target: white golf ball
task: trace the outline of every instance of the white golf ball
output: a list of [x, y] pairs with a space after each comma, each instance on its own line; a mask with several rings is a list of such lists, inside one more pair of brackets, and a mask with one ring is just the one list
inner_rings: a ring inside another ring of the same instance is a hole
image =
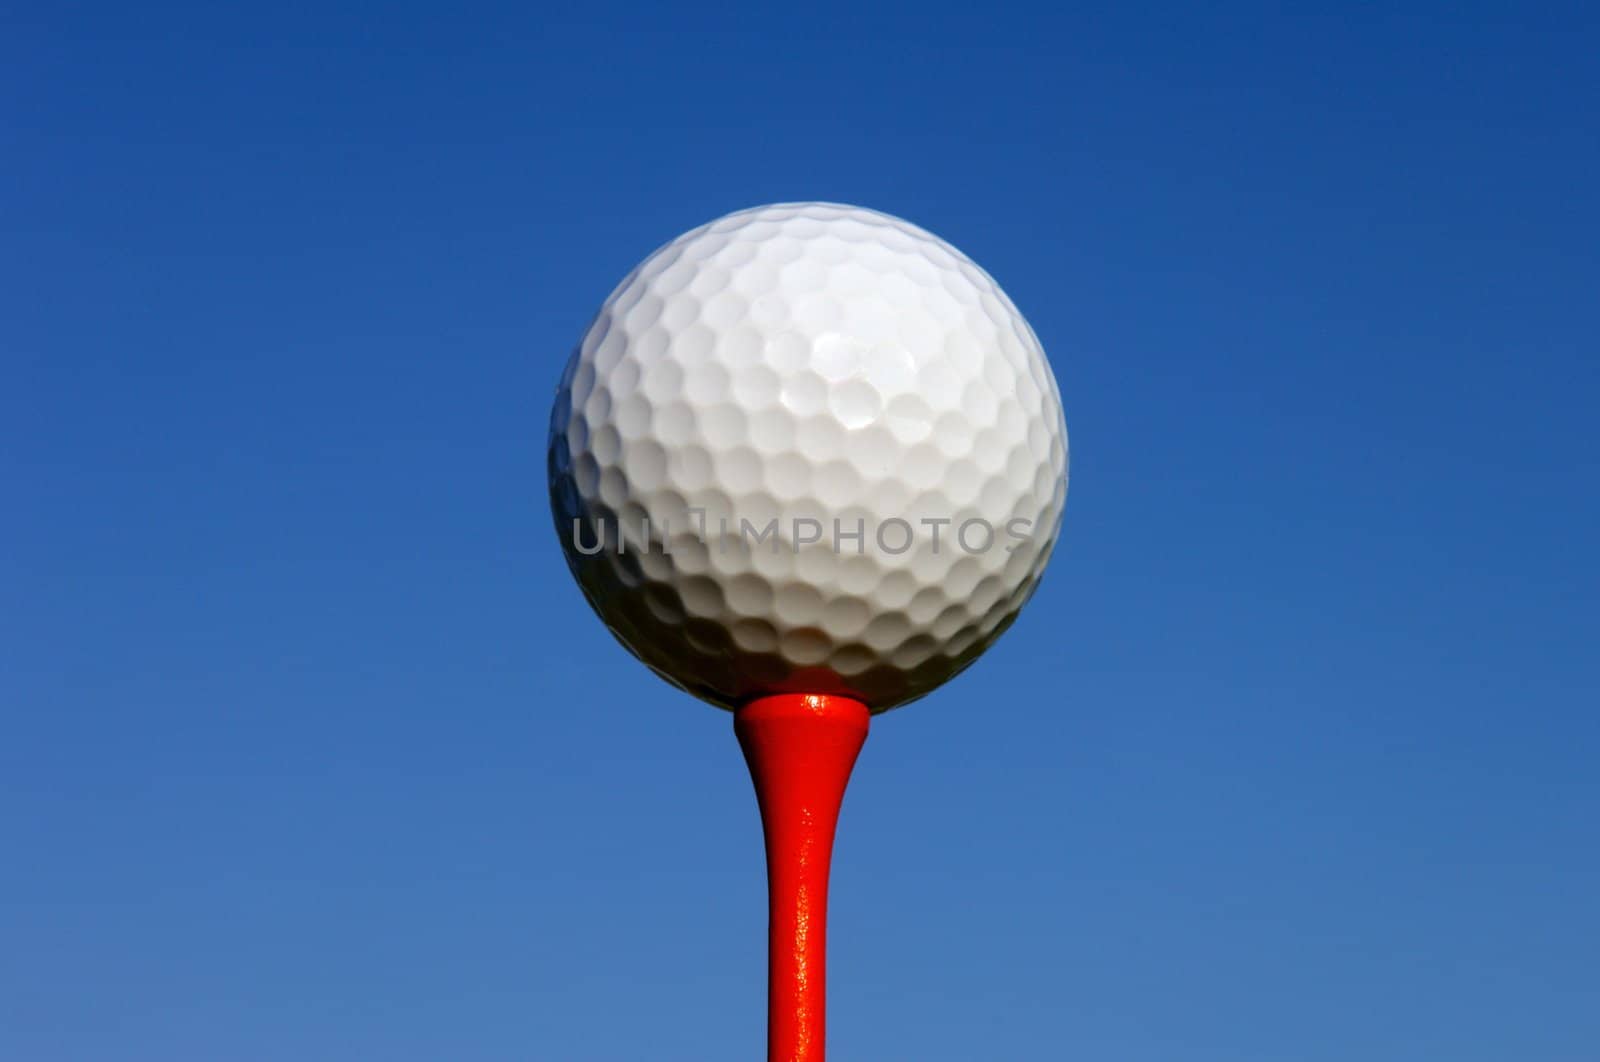
[[965, 668], [1009, 626], [1038, 584], [1059, 532], [1067, 485], [1068, 443], [1058, 390], [1036, 336], [992, 278], [950, 245], [906, 221], [858, 207], [800, 202], [744, 210], [694, 229], [651, 254], [610, 294], [565, 368], [553, 408], [548, 457], [552, 509], [569, 565], [589, 602], [619, 640], [659, 675], [712, 704], [733, 708], [756, 696], [786, 693], [845, 694], [880, 712], [921, 696]]

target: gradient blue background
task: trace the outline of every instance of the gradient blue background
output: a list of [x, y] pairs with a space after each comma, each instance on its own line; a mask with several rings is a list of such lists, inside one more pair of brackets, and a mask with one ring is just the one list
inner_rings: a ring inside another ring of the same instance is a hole
[[563, 360], [601, 298], [649, 249], [705, 219], [759, 202], [817, 197], [872, 205], [931, 227], [988, 267], [1028, 315], [1054, 361], [1073, 438], [1073, 476], [1063, 545], [1030, 611], [983, 661], [934, 698], [878, 720], [846, 805], [834, 879], [831, 1032], [837, 1062], [1032, 1060], [1592, 1062], [1600, 1051], [1600, 683], [1596, 683], [1600, 234], [1600, 26], [1593, 5], [1474, 4], [1122, 6], [1040, 15], [986, 4], [537, 12], [532, 5], [88, 5], [10, 11], [0, 50], [0, 468], [0, 1057], [10, 1062], [324, 1060], [749, 1061], [763, 1041], [764, 890], [756, 811], [727, 717], [667, 688], [624, 654], [589, 613], [561, 563], [543, 492], [547, 404]]

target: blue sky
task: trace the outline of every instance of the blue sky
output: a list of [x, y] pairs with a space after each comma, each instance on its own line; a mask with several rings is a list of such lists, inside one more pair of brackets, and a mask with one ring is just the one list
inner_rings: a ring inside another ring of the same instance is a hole
[[535, 5], [108, 5], [12, 11], [0, 49], [0, 473], [0, 1058], [22, 1060], [730, 1062], [758, 1057], [762, 1035], [764, 890], [756, 813], [728, 717], [664, 686], [613, 644], [566, 575], [543, 496], [547, 408], [562, 362], [604, 294], [649, 249], [699, 222], [758, 202], [818, 198], [866, 204], [925, 224], [982, 262], [1027, 314], [1054, 362], [1073, 439], [1073, 477], [1063, 541], [1039, 595], [1000, 645], [938, 695], [876, 721], [845, 807], [834, 875], [830, 1037], [836, 1062], [970, 1062], [997, 1059], [1589, 1062], [1600, 1044], [1597, 473], [1600, 19], [1584, 4], [1124, 5], [1057, 11], [922, 4], [538, 11]]

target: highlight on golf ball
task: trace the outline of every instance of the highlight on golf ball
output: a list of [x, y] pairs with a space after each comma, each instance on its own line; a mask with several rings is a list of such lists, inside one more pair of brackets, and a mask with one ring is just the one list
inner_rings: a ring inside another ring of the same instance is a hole
[[1059, 533], [1067, 486], [1068, 442], [1058, 388], [1033, 330], [993, 279], [948, 243], [905, 221], [860, 207], [794, 202], [739, 211], [688, 232], [648, 256], [608, 297], [564, 369], [552, 411], [548, 455], [551, 507], [569, 566], [591, 605], [621, 642], [659, 675], [712, 704], [733, 709], [755, 697], [780, 693], [840, 694], [880, 712], [924, 695], [969, 665], [1012, 623], [1040, 580]]

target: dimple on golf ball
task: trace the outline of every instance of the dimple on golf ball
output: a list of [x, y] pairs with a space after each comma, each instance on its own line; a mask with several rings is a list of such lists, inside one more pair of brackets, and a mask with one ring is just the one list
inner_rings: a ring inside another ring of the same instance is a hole
[[965, 668], [1011, 624], [1038, 583], [1058, 536], [1067, 486], [1068, 442], [1057, 385], [1033, 331], [994, 280], [948, 243], [905, 221], [867, 209], [826, 203], [792, 203], [744, 209], [689, 232], [651, 254], [607, 298], [564, 370], [553, 406], [548, 454], [551, 503], [567, 562], [590, 603], [620, 641], [659, 675], [705, 700], [730, 709], [764, 694], [806, 693], [850, 696], [879, 712], [921, 696]]

